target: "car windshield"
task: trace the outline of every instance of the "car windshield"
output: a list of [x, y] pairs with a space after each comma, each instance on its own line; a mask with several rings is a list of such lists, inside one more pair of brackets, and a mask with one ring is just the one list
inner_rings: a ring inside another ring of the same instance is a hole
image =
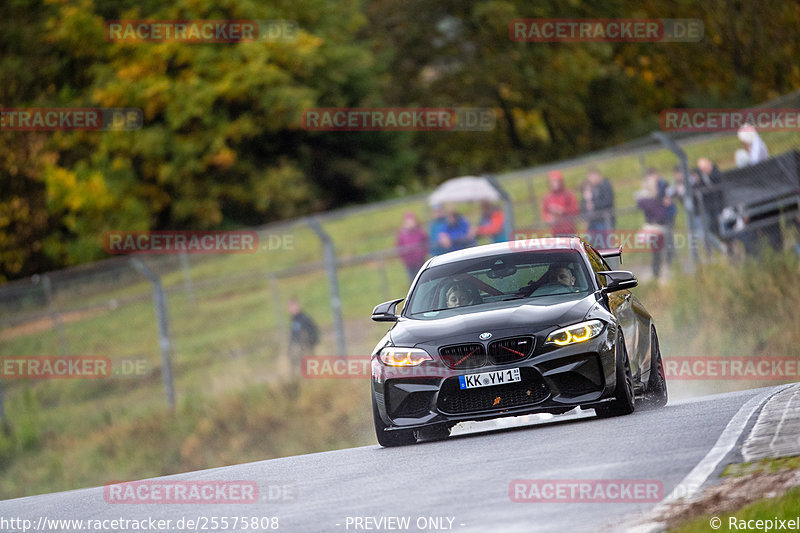
[[505, 306], [504, 302], [528, 300], [532, 303], [550, 303], [585, 297], [592, 289], [582, 256], [576, 251], [550, 252], [538, 251], [498, 255], [454, 262], [430, 268], [422, 273], [412, 292], [405, 314], [416, 318], [433, 318], [447, 316], [474, 309]]

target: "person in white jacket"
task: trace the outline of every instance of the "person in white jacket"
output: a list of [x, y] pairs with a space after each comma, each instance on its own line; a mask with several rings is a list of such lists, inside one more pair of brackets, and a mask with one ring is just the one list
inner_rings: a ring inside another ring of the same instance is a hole
[[738, 130], [737, 135], [744, 145], [748, 156], [746, 160], [738, 151], [736, 161], [738, 167], [754, 165], [769, 158], [768, 148], [753, 126], [749, 124], [745, 124]]

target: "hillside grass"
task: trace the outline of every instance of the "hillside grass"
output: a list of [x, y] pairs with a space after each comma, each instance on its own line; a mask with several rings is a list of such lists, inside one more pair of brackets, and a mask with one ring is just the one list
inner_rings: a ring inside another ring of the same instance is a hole
[[[185, 289], [184, 273], [173, 258], [143, 258], [161, 273], [167, 292], [177, 405], [176, 413], [168, 413], [161, 376], [161, 359], [150, 285], [130, 270], [103, 280], [54, 284], [54, 308], [62, 312], [63, 334], [44, 317], [0, 330], [0, 355], [59, 355], [65, 342], [68, 355], [107, 355], [117, 363], [126, 358], [147, 361], [145, 375], [99, 380], [2, 381], [5, 409], [12, 430], [0, 437], [0, 499], [262, 459], [374, 443], [367, 380], [303, 381], [295, 398], [287, 386], [285, 353], [288, 338], [286, 300], [295, 294], [323, 329], [318, 355], [336, 354], [327, 277], [321, 268], [293, 275], [286, 270], [323, 260], [319, 241], [305, 225], [296, 223], [267, 228], [271, 234], [291, 235], [293, 247], [256, 253], [189, 257], [194, 302]], [[800, 297], [796, 256], [789, 253], [734, 267], [723, 262], [707, 265], [694, 276], [675, 273], [669, 284], [644, 283], [636, 292], [657, 319], [665, 354], [770, 354], [791, 355], [800, 338], [793, 309]], [[347, 355], [367, 355], [388, 327], [368, 320], [375, 303], [406, 294], [410, 280], [398, 259], [357, 262], [340, 268], [339, 281], [347, 338]], [[411, 210], [427, 220], [428, 210], [421, 199], [328, 220], [324, 225], [334, 241], [339, 258], [346, 261], [377, 250], [391, 249], [403, 212]], [[619, 208], [631, 207], [645, 166], [656, 166], [670, 179], [675, 158], [663, 149], [640, 156], [620, 155], [595, 162], [615, 186]], [[545, 192], [545, 174], [518, 173], [502, 182], [515, 199], [516, 227], [540, 226], [538, 206]], [[706, 154], [729, 167], [738, 142], [733, 136], [685, 146], [691, 162]], [[797, 136], [778, 132], [764, 135], [773, 155], [797, 145]], [[574, 189], [584, 177], [589, 164], [563, 164], [567, 185]], [[639, 273], [649, 269], [649, 255], [628, 253], [624, 267]], [[642, 224], [640, 213], [620, 215], [617, 227], [634, 230]], [[20, 312], [45, 312], [32, 298], [22, 301]], [[477, 216], [476, 206], [462, 206], [469, 216]]]

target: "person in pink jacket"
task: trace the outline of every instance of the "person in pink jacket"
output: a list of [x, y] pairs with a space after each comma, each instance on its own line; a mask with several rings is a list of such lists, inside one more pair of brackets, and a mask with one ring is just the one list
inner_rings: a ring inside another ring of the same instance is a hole
[[397, 234], [396, 245], [397, 250], [402, 260], [405, 265], [410, 278], [413, 280], [419, 269], [427, 259], [428, 249], [428, 235], [423, 229], [416, 215], [411, 212], [406, 212], [403, 217], [403, 224]]

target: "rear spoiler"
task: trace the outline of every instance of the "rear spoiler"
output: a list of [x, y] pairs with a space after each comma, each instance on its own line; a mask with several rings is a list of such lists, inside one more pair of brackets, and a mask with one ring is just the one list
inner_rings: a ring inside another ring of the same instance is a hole
[[621, 264], [623, 263], [622, 256], [622, 247], [599, 250], [598, 252], [600, 256], [604, 258], [615, 257], [619, 257], [619, 263]]

